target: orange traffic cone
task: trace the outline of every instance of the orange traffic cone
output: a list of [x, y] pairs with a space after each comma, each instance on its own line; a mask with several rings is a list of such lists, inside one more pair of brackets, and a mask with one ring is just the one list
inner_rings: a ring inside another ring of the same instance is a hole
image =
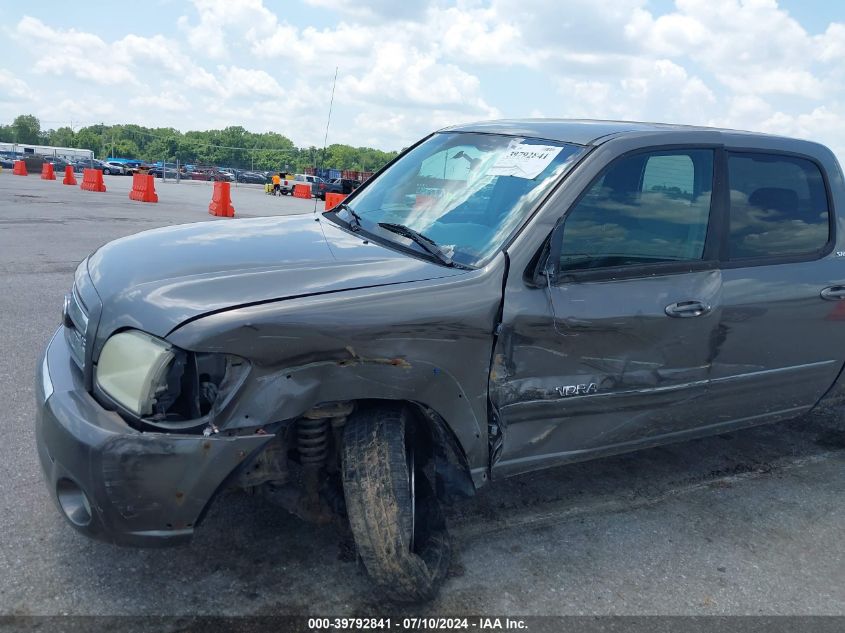
[[27, 176], [28, 174], [25, 162], [22, 160], [15, 160], [13, 170], [13, 175]]
[[346, 195], [338, 193], [329, 192], [325, 194], [325, 211], [330, 210], [339, 204], [345, 199]]
[[51, 163], [46, 162], [42, 164], [41, 179], [50, 180], [55, 180], [54, 167]]
[[62, 181], [64, 185], [76, 185], [77, 183], [73, 169], [73, 166], [67, 165], [65, 169], [65, 175], [63, 181]]
[[229, 217], [234, 217], [234, 209], [231, 203], [230, 192], [230, 183], [217, 181], [214, 185], [212, 200], [208, 209], [209, 214], [216, 216]]

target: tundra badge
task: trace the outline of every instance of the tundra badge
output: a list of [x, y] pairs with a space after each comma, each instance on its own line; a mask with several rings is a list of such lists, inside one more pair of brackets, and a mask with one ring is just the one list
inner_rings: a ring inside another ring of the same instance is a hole
[[578, 395], [584, 395], [595, 394], [598, 389], [595, 383], [572, 385], [557, 387], [555, 389], [561, 397], [568, 397]]

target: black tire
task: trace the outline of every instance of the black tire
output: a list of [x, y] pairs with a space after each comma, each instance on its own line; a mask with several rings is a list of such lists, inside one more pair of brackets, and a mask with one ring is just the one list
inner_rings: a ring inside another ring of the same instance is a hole
[[108, 168], [104, 168], [103, 170], [103, 174], [106, 175], [110, 175], [111, 172], [110, 171]]
[[[419, 460], [408, 458], [415, 445], [413, 441], [406, 443], [406, 436], [413, 433], [408, 409], [402, 405], [361, 410], [348, 419], [344, 434], [343, 459], [343, 487], [349, 521], [358, 552], [369, 575], [391, 599], [402, 602], [417, 602], [429, 600], [435, 596], [447, 572], [451, 555], [451, 547], [442, 511], [434, 490]], [[410, 494], [409, 463], [415, 464], [414, 473], [415, 495]]]

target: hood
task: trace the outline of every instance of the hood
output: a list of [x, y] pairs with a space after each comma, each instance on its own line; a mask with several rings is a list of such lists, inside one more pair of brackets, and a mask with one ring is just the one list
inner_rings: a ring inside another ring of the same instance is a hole
[[134, 327], [158, 336], [164, 336], [185, 321], [208, 313], [255, 303], [308, 295], [409, 282], [461, 274], [464, 270], [448, 268], [392, 250], [347, 233], [328, 220], [317, 221], [312, 215], [214, 221], [155, 229], [110, 242], [99, 249], [88, 259], [88, 271], [103, 306], [97, 338], [101, 342], [117, 328]]

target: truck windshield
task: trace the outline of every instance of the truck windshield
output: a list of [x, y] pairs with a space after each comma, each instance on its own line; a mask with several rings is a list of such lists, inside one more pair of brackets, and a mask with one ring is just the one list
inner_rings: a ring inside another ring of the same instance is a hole
[[[492, 256], [521, 224], [534, 205], [542, 198], [584, 150], [583, 146], [539, 139], [488, 134], [451, 132], [435, 134], [403, 156], [348, 202], [363, 228], [369, 230], [379, 225], [402, 225], [428, 238], [447, 256], [460, 264], [477, 266]], [[377, 230], [386, 239], [398, 238], [397, 233]], [[341, 219], [350, 213], [347, 209], [339, 212]]]

